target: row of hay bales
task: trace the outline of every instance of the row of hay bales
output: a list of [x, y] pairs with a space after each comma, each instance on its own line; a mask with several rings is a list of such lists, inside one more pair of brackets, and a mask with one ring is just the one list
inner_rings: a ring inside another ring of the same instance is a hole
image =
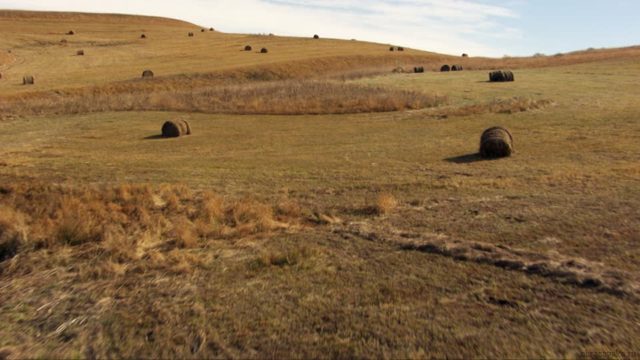
[[[510, 131], [504, 127], [496, 126], [485, 130], [481, 136], [479, 153], [482, 158], [489, 159], [503, 158], [511, 156], [513, 152], [513, 137]], [[161, 131], [163, 138], [175, 138], [192, 134], [192, 129], [189, 123], [185, 119], [167, 120], [163, 125]]]
[[[244, 51], [252, 51], [253, 49], [251, 45], [247, 45], [244, 47]], [[260, 53], [265, 54], [269, 52], [270, 51], [266, 48], [262, 48], [260, 51]]]
[[442, 66], [440, 70], [442, 72], [458, 71], [462, 71], [465, 69], [460, 65], [454, 65], [450, 66], [445, 64], [445, 65]]
[[389, 49], [389, 51], [393, 52], [396, 51], [403, 52], [404, 50], [404, 48], [402, 47], [397, 47], [391, 46]]

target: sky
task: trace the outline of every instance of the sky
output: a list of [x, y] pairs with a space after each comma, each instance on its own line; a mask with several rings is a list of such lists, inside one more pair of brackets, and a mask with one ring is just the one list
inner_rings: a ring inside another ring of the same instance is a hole
[[464, 52], [474, 56], [525, 56], [540, 53], [551, 55], [556, 53], [591, 48], [628, 46], [640, 44], [640, 0], [326, 0], [61, 0], [0, 0], [0, 9], [10, 9], [99, 12], [152, 15], [176, 18], [226, 32], [243, 33], [270, 33], [293, 36], [310, 36], [317, 34], [326, 38], [357, 39], [457, 55]]

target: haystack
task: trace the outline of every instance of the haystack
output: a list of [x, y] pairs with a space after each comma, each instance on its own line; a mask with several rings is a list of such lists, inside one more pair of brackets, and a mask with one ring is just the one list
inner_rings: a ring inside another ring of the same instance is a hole
[[463, 52], [462, 57], [469, 57], [469, 55], [465, 53], [464, 54]]
[[268, 53], [268, 49], [266, 48], [262, 48], [260, 52], [263, 54], [264, 54]]
[[451, 69], [452, 68], [448, 65], [443, 65], [440, 70], [442, 72], [449, 72]]
[[389, 49], [389, 51], [393, 52], [394, 50], [395, 52], [395, 47], [391, 46]]
[[316, 34], [312, 37], [315, 39], [319, 39], [320, 38], [319, 35]]
[[414, 67], [414, 73], [424, 73], [424, 67]]
[[165, 122], [162, 128], [162, 136], [167, 138], [174, 137], [178, 137], [192, 134], [191, 133], [191, 129], [189, 124], [186, 120], [178, 119], [176, 120], [172, 120]]
[[515, 81], [515, 79], [514, 74], [510, 71], [494, 71], [490, 73], [489, 74], [490, 82], [511, 82]]
[[214, 31], [216, 30], [212, 27], [208, 29], [210, 30], [209, 31], [213, 32]]
[[33, 85], [35, 84], [35, 80], [33, 76], [29, 75], [23, 77], [23, 85]]
[[78, 50], [76, 54], [78, 55], [76, 56], [83, 56], [85, 55], [84, 50]]
[[75, 32], [73, 30], [69, 30], [71, 31], [67, 32], [67, 35], [75, 35]]
[[506, 128], [500, 127], [493, 127], [484, 131], [481, 137], [480, 146], [480, 155], [484, 158], [496, 158], [509, 157], [513, 151], [513, 138], [510, 132]]
[[252, 51], [252, 46], [248, 45], [247, 44], [244, 48], [244, 51]]
[[400, 52], [404, 51], [404, 48], [403, 47], [399, 47], [398, 46], [397, 51], [402, 51]]
[[142, 39], [146, 39], [148, 37], [144, 34], [141, 34], [140, 38]]
[[153, 71], [149, 70], [144, 70], [142, 74], [142, 78], [153, 78], [154, 76], [154, 75]]
[[207, 30], [203, 28], [204, 29], [201, 29], [202, 34], [203, 33]]
[[194, 33], [193, 32], [189, 32], [188, 35], [189, 37], [193, 37], [194, 35]]
[[451, 71], [462, 71], [463, 69], [463, 67], [459, 65], [454, 65], [451, 67]]

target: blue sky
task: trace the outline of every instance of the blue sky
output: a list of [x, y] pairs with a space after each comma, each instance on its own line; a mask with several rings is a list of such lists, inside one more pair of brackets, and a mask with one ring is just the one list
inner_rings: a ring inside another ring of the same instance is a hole
[[607, 1], [585, 0], [322, 0], [180, 0], [111, 0], [107, 1], [87, 0], [0, 0], [0, 8], [9, 9], [54, 10], [127, 13], [163, 16], [178, 18], [227, 32], [252, 33], [275, 33], [280, 35], [309, 36], [316, 33], [324, 37], [365, 40], [399, 45], [452, 54], [468, 53], [488, 56], [550, 54], [588, 48], [613, 47], [640, 44], [640, 0], [613, 0]]

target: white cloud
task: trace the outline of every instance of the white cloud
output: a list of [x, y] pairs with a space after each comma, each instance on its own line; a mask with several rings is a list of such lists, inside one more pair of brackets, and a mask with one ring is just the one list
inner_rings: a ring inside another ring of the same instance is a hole
[[130, 13], [174, 17], [194, 22], [206, 26], [213, 26], [220, 30], [229, 32], [274, 33], [282, 35], [307, 36], [317, 33], [324, 37], [364, 40], [398, 45], [453, 54], [464, 52], [480, 55], [502, 55], [505, 48], [495, 48], [490, 45], [497, 39], [508, 40], [518, 39], [521, 35], [518, 29], [503, 25], [502, 21], [518, 17], [509, 7], [482, 3], [478, 0], [251, 0], [183, 0], [179, 3], [167, 0], [157, 0], [153, 2], [138, 0], [89, 1], [85, 0], [36, 0], [5, 1], [0, 0], [0, 8], [8, 8]]

